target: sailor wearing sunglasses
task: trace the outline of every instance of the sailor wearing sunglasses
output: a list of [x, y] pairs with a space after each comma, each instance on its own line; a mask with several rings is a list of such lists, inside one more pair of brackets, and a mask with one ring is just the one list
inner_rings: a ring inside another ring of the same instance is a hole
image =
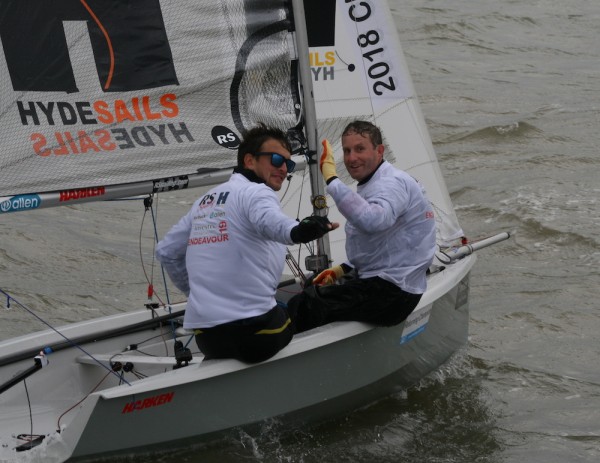
[[329, 222], [326, 217], [310, 216], [298, 222], [283, 213], [276, 191], [280, 190], [285, 179], [296, 167], [291, 158], [291, 146], [284, 132], [261, 124], [247, 132], [238, 149], [237, 165], [229, 181], [214, 188], [196, 201], [188, 213], [165, 236], [157, 245], [156, 255], [175, 285], [189, 297], [184, 320], [184, 328], [194, 330], [197, 344], [205, 359], [234, 358], [247, 362], [263, 361], [274, 355], [290, 342], [295, 328], [295, 315], [276, 303], [275, 295], [283, 270], [287, 244], [312, 242], [340, 225]]

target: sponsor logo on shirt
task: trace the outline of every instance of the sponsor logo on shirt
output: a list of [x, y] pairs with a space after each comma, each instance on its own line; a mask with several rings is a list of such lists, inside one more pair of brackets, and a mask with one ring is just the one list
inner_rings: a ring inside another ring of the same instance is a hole
[[218, 243], [228, 241], [228, 233], [224, 233], [221, 235], [207, 236], [190, 238], [188, 241], [188, 246], [200, 245], [207, 244]]

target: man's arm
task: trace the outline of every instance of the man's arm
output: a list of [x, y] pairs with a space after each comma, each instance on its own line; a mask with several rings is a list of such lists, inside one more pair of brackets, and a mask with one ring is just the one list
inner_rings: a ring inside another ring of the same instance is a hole
[[186, 252], [190, 233], [191, 221], [188, 213], [177, 222], [157, 245], [155, 253], [157, 259], [163, 266], [175, 286], [187, 296], [190, 292], [188, 275], [186, 264]]
[[396, 180], [390, 177], [379, 183], [380, 193], [367, 201], [338, 179], [333, 179], [327, 187], [327, 191], [333, 198], [340, 212], [354, 226], [366, 232], [382, 231], [392, 226], [403, 211], [407, 200], [407, 193]]

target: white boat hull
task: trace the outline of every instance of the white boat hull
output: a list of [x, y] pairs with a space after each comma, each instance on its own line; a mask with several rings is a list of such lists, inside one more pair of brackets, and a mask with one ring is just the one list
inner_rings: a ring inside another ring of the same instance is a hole
[[[233, 429], [250, 426], [274, 417], [285, 423], [305, 423], [318, 421], [352, 410], [411, 385], [438, 367], [468, 340], [468, 278], [475, 256], [470, 256], [429, 277], [429, 288], [410, 320], [392, 328], [378, 328], [355, 322], [331, 324], [296, 336], [291, 344], [273, 358], [257, 365], [249, 365], [233, 360], [202, 361], [201, 356], [187, 366], [174, 370], [173, 339], [167, 340], [169, 356], [165, 356], [165, 345], [156, 328], [87, 343], [82, 346], [95, 360], [74, 347], [65, 348], [49, 355], [49, 365], [26, 380], [33, 413], [33, 433], [47, 436], [42, 444], [26, 452], [57, 456], [55, 460], [154, 451], [214, 439]], [[0, 396], [1, 415], [0, 422], [1, 460], [19, 456], [13, 450], [20, 442], [10, 436], [30, 432], [30, 416], [23, 384], [17, 384]], [[0, 343], [0, 381], [5, 382], [18, 372], [31, 366], [33, 357], [7, 363], [11, 359], [62, 341], [54, 332], [44, 332]], [[68, 337], [78, 339], [150, 318], [148, 310], [71, 325], [60, 330]], [[121, 384], [115, 375], [109, 374], [98, 389], [60, 419], [61, 432], [57, 435], [59, 417], [93, 390], [108, 372], [97, 363], [132, 362], [136, 371], [148, 376], [137, 380], [131, 373], [124, 376], [130, 384]], [[161, 357], [142, 356], [133, 351], [118, 355], [130, 344], [139, 344], [141, 350]], [[150, 343], [141, 341], [158, 336]], [[189, 335], [180, 338], [186, 344]]]

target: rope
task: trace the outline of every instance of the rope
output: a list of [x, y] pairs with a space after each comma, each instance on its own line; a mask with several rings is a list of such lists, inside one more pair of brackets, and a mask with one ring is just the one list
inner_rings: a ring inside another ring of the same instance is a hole
[[[96, 363], [110, 372], [114, 374], [119, 378], [119, 375], [118, 375], [105, 365], [94, 357], [92, 354], [87, 351], [81, 346], [73, 341], [62, 333], [41, 317], [37, 315], [34, 311], [26, 306], [6, 292], [0, 288], [0, 293], [4, 294], [7, 298], [8, 303], [8, 307], [10, 307], [10, 300], [14, 301], [17, 305], [26, 311], [35, 318], [60, 336], [72, 346], [78, 349], [86, 355], [93, 359]], [[124, 381], [127, 385], [132, 385], [126, 381]]]
[[[153, 223], [154, 237], [154, 246], [152, 255], [154, 255], [152, 259], [154, 264], [155, 253], [154, 251], [156, 243], [159, 241], [157, 227], [157, 212], [155, 216], [154, 210], [151, 205], [153, 203], [150, 203], [150, 208]], [[167, 303], [166, 307], [167, 307], [169, 314], [172, 313], [171, 303], [168, 288], [165, 272], [163, 267], [161, 264], [161, 270]], [[173, 340], [176, 340], [176, 329], [175, 322], [170, 319], [171, 333]], [[166, 339], [165, 341], [165, 348], [168, 354], [168, 348], [166, 345]], [[158, 204], [156, 207], [158, 212]], [[152, 285], [151, 281], [149, 285]], [[161, 334], [162, 332], [162, 326], [161, 328]], [[161, 302], [164, 306], [165, 304]]]

